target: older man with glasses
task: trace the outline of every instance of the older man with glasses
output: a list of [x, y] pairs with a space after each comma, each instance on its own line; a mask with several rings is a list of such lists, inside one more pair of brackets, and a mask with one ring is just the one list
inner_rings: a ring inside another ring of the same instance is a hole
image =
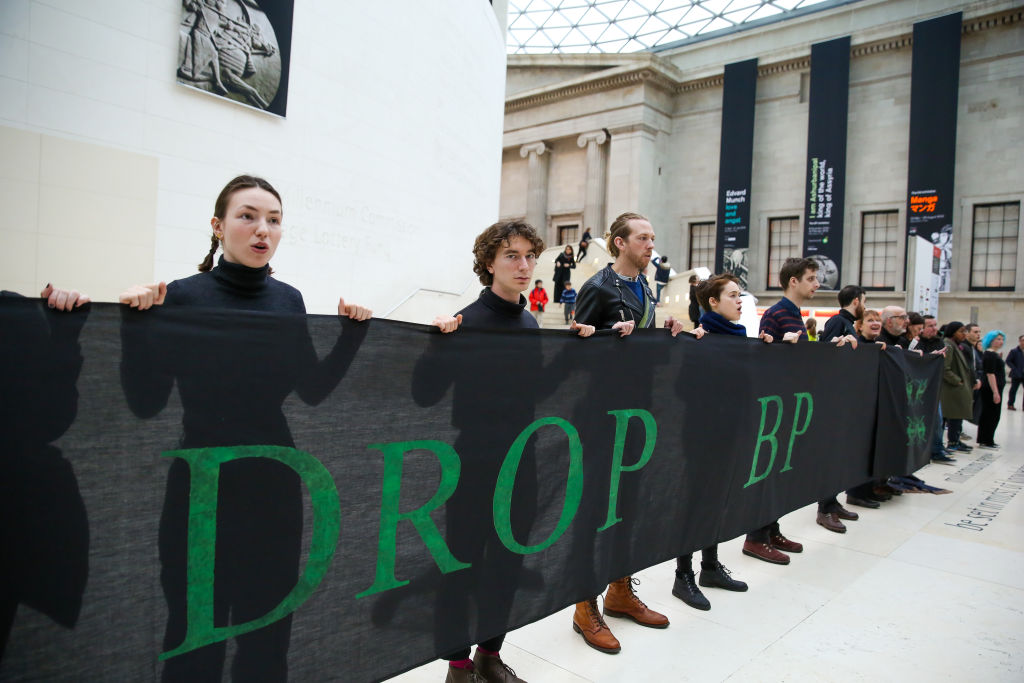
[[906, 348], [907, 344], [906, 338], [903, 336], [907, 329], [908, 317], [907, 311], [903, 307], [895, 306], [888, 306], [883, 309], [881, 313], [883, 328], [878, 340], [884, 342], [888, 346], [894, 346], [902, 348]]

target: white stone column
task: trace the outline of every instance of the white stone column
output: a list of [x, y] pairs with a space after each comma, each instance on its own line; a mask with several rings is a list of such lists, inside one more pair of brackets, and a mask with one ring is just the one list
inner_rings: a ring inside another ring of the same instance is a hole
[[606, 209], [609, 222], [624, 211], [632, 211], [647, 215], [654, 221], [658, 218], [652, 215], [657, 156], [656, 143], [657, 130], [645, 124], [636, 124], [612, 130], [607, 175], [607, 204]]
[[547, 234], [548, 172], [551, 149], [542, 141], [521, 146], [520, 152], [521, 158], [528, 158], [528, 174], [526, 222], [531, 225], [542, 235]]
[[601, 236], [607, 227], [605, 212], [606, 171], [605, 159], [601, 147], [608, 139], [607, 133], [603, 130], [599, 130], [582, 134], [578, 138], [577, 143], [580, 148], [586, 148], [586, 172], [585, 197], [583, 218], [584, 230], [589, 229], [592, 235]]

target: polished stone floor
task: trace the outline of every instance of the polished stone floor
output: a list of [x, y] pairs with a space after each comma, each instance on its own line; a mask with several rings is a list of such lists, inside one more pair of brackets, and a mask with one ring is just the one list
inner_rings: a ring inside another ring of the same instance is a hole
[[[614, 657], [591, 650], [571, 628], [572, 607], [509, 634], [501, 655], [529, 682], [764, 681], [1024, 681], [1024, 411], [1004, 412], [995, 439], [1003, 448], [962, 454], [954, 466], [930, 464], [916, 474], [929, 484], [952, 490], [948, 495], [904, 494], [874, 510], [852, 508], [862, 515], [843, 535], [832, 533], [816, 525], [813, 505], [789, 514], [780, 522], [785, 533], [806, 546], [787, 567], [774, 566], [740, 554], [742, 538], [722, 544], [719, 555], [734, 576], [751, 584], [747, 594], [704, 589], [713, 606], [709, 613], [690, 609], [670, 594], [674, 565], [668, 562], [640, 572], [638, 593], [647, 604], [669, 616], [672, 625], [666, 630], [647, 629], [619, 619], [607, 620], [624, 648]], [[392, 680], [410, 683], [445, 681], [446, 663], [437, 660]]]

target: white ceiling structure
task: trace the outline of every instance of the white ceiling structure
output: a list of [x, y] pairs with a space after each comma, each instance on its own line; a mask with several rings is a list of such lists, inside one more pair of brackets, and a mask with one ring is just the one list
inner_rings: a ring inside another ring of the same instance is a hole
[[695, 38], [713, 32], [737, 29], [748, 23], [772, 18], [781, 19], [794, 14], [803, 14], [800, 10], [817, 4], [834, 5], [834, 0], [508, 0], [507, 52], [511, 54], [593, 53], [624, 53], [640, 51]]

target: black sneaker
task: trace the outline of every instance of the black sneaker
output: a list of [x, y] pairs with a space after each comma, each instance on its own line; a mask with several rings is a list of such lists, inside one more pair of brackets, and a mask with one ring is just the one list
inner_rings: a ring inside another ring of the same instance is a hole
[[694, 572], [691, 570], [681, 572], [677, 569], [675, 581], [672, 590], [672, 594], [693, 608], [705, 611], [710, 610], [711, 606], [709, 601], [702, 593], [696, 584]]
[[954, 458], [944, 455], [933, 455], [931, 458], [931, 462], [936, 464], [953, 465], [958, 461]]
[[712, 569], [706, 569], [702, 567], [699, 580], [699, 585], [703, 587], [714, 587], [737, 592], [744, 592], [748, 590], [748, 585], [744, 582], [734, 579], [729, 575], [732, 573], [719, 562], [715, 562], [716, 566]]
[[972, 447], [968, 446], [962, 442], [958, 442], [955, 444], [949, 444], [946, 449], [953, 452], [959, 451], [960, 452], [970, 452], [974, 449]]
[[986, 444], [978, 443], [977, 447], [981, 449], [992, 450], [996, 450], [1002, 447], [994, 442]]

